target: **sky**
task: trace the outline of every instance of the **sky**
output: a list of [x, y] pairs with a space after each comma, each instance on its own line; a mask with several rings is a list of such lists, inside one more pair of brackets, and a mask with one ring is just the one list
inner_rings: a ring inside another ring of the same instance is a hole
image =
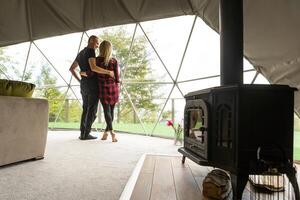
[[[189, 44], [187, 47], [184, 59], [183, 56], [195, 17], [193, 16], [183, 16], [151, 21], [141, 23], [141, 26], [146, 33], [152, 45], [148, 43], [149, 58], [151, 59], [151, 67], [156, 75], [158, 82], [171, 82], [176, 79], [179, 67], [182, 66], [177, 80], [182, 81], [220, 74], [220, 53], [219, 35], [211, 29], [199, 18], [196, 19], [194, 28], [190, 38]], [[92, 34], [99, 35], [103, 29], [87, 30], [87, 34], [77, 33], [37, 40], [31, 47], [28, 59], [27, 69], [31, 69], [33, 65], [38, 67], [33, 69], [33, 77], [40, 73], [40, 70], [43, 65], [50, 62], [54, 67], [51, 72], [57, 77], [57, 83], [59, 86], [68, 84], [72, 75], [68, 70], [78, 51], [86, 46], [87, 36]], [[13, 63], [22, 75], [23, 72], [29, 47], [29, 42], [7, 47], [5, 51], [6, 54], [14, 57]], [[179, 86], [183, 94], [193, 91], [220, 85], [219, 77], [211, 79], [180, 83]], [[250, 83], [255, 75], [255, 72], [244, 73], [244, 83]], [[164, 98], [168, 97], [172, 87], [171, 84], [164, 86], [161, 92]], [[175, 86], [170, 98], [182, 98], [182, 96]], [[135, 28], [135, 24], [124, 25], [129, 34], [133, 34]], [[268, 81], [260, 75], [257, 79], [255, 83], [260, 84], [268, 84]], [[254, 68], [244, 59], [244, 70]], [[137, 27], [136, 35], [141, 35], [145, 37], [141, 28]], [[77, 96], [80, 97], [79, 87], [73, 87]], [[177, 104], [183, 104], [184, 100], [176, 100]], [[184, 108], [180, 107], [177, 112], [182, 113]], [[40, 53], [40, 50], [47, 56], [48, 60]], [[80, 44], [81, 37], [84, 37], [84, 42]], [[170, 101], [167, 105], [167, 109], [171, 108]], [[74, 79], [71, 84], [78, 84]], [[155, 51], [160, 55], [161, 62]], [[62, 91], [68, 88], [61, 88]], [[163, 102], [164, 100], [156, 100]], [[35, 80], [29, 80], [34, 82]]]

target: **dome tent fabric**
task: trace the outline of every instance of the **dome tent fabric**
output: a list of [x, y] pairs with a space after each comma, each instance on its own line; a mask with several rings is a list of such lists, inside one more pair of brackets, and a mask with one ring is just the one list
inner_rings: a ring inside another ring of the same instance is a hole
[[[139, 22], [183, 15], [197, 15], [203, 19], [213, 30], [218, 31], [219, 15], [218, 7], [219, 0], [105, 0], [12, 0], [1, 2], [0, 11], [0, 46], [5, 46], [38, 39], [97, 28]], [[244, 55], [258, 71], [262, 73], [272, 84], [287, 84], [293, 87], [300, 88], [300, 41], [298, 37], [300, 34], [300, 2], [296, 0], [266, 0], [262, 1], [256, 0], [244, 0]], [[295, 92], [295, 110], [300, 114], [300, 91]]]
[[0, 37], [0, 46], [4, 46], [17, 43], [75, 32], [79, 32], [91, 29], [116, 25], [132, 23], [169, 17], [190, 14], [195, 14], [192, 4], [185, 0], [124, 0], [23, 0], [1, 1], [0, 16], [1, 26]]

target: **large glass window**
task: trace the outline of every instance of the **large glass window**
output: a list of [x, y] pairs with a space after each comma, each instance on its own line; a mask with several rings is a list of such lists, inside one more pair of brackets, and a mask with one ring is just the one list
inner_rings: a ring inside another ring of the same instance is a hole
[[[119, 62], [121, 82], [120, 91], [120, 102], [116, 105], [114, 125], [115, 129], [119, 131], [167, 137], [174, 137], [174, 130], [166, 125], [167, 120], [172, 120], [175, 124], [183, 122], [183, 112], [185, 104], [184, 95], [190, 92], [220, 85], [220, 57], [219, 38], [218, 34], [207, 26], [200, 18], [193, 16], [183, 16], [132, 24], [95, 29], [88, 31], [43, 39], [0, 48], [0, 78], [28, 81], [36, 84], [35, 97], [47, 98], [49, 102], [49, 128], [70, 128], [75, 129], [79, 128], [82, 105], [79, 82], [72, 77], [69, 68], [79, 51], [87, 46], [88, 36], [95, 35], [112, 42], [114, 48], [113, 55]], [[261, 74], [257, 74], [252, 65], [245, 59], [244, 64], [244, 84], [270, 84]], [[100, 105], [94, 128], [101, 129], [105, 127], [103, 112]], [[299, 136], [295, 134], [295, 142]]]

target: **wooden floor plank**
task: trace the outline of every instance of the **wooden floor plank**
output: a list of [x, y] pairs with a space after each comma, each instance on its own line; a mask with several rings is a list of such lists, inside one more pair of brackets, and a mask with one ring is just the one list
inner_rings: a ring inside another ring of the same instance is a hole
[[146, 155], [145, 160], [143, 166], [141, 170], [141, 173], [153, 173], [154, 171], [155, 164], [157, 156], [153, 155]]
[[180, 160], [177, 158], [172, 158], [173, 172], [177, 197], [178, 200], [197, 200], [202, 199], [202, 195], [197, 183], [192, 173], [190, 168], [186, 165], [182, 165], [180, 168], [178, 164], [177, 164]]
[[154, 170], [156, 158], [155, 156], [146, 156], [145, 159], [143, 166], [141, 170], [135, 186], [132, 193], [130, 200], [139, 200], [143, 199], [144, 200], [149, 200], [151, 196], [151, 192], [153, 179]]
[[154, 175], [153, 180], [153, 184], [151, 194], [151, 200], [176, 200], [176, 195], [174, 181], [172, 173], [172, 166], [171, 162], [170, 157], [164, 156], [162, 156], [157, 158], [155, 165]]
[[184, 164], [183, 165], [181, 161], [182, 157], [174, 156], [173, 157], [169, 157], [172, 161], [172, 167], [175, 168], [189, 168], [187, 162]]
[[153, 173], [141, 173], [134, 188], [133, 192], [131, 196], [130, 200], [141, 200], [141, 199], [145, 200], [149, 200], [151, 196], [152, 181], [153, 177]]
[[[203, 180], [209, 171], [210, 171], [214, 168], [201, 166], [187, 159], [185, 164], [181, 164], [181, 157], [175, 156], [147, 155], [135, 186], [130, 199], [133, 200], [169, 200], [197, 200], [205, 199], [202, 196], [202, 184]], [[293, 193], [291, 185], [286, 178], [285, 186], [286, 184], [286, 191], [284, 192], [269, 194], [258, 193], [249, 182], [246, 187], [243, 194], [243, 200], [281, 200], [286, 199], [293, 200]], [[298, 184], [299, 182], [300, 170], [298, 164]]]

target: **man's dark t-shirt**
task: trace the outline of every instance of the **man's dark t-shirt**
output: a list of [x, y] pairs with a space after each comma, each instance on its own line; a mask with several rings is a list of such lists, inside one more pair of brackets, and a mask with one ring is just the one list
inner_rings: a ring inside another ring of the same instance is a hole
[[[98, 84], [97, 75], [95, 72], [92, 76], [86, 77], [82, 77], [80, 82], [81, 92], [84, 95], [93, 94], [97, 94], [98, 92]], [[95, 54], [95, 50], [92, 48], [85, 47], [84, 49], [80, 51], [75, 60], [79, 65], [81, 71], [84, 72], [89, 71], [91, 70], [89, 64], [88, 59], [91, 58], [96, 58]]]

